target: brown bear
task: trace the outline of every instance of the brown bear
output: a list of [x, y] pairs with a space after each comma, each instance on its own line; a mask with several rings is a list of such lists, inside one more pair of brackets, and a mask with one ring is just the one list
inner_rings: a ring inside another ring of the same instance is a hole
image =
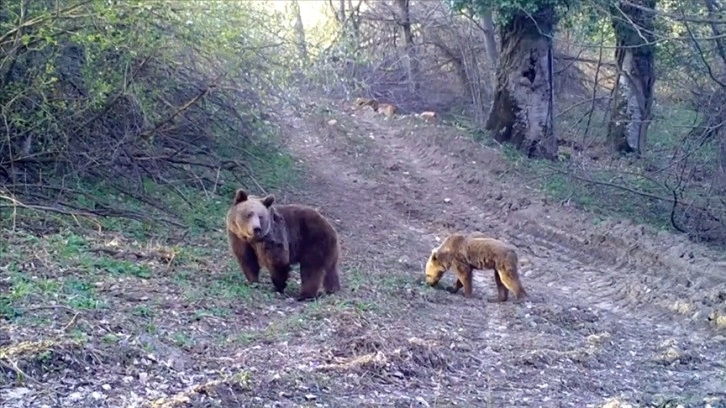
[[300, 264], [301, 290], [296, 300], [301, 301], [318, 297], [318, 292], [322, 282], [326, 293], [330, 294], [340, 290], [339, 275], [340, 248], [336, 229], [318, 211], [311, 207], [303, 205], [272, 205], [275, 199], [273, 195], [268, 195], [262, 198], [250, 196], [242, 189], [238, 189], [226, 217], [226, 226], [230, 248], [249, 283], [258, 282], [260, 267], [265, 267], [270, 273], [272, 282], [277, 292], [284, 293], [292, 264]]
[[458, 233], [453, 233], [446, 238], [442, 244], [433, 249], [425, 268], [426, 282], [432, 286], [436, 286], [447, 269], [452, 268], [457, 276], [457, 280], [454, 286], [446, 289], [451, 293], [455, 293], [463, 287], [465, 297], [470, 298], [472, 294], [472, 269], [478, 269], [482, 270], [491, 269], [495, 270], [495, 280], [498, 292], [498, 299], [489, 299], [489, 301], [505, 302], [508, 297], [508, 290], [512, 291], [518, 299], [526, 297], [527, 293], [520, 282], [518, 274], [518, 257], [514, 247], [497, 239], [487, 237], [479, 233], [468, 234]]

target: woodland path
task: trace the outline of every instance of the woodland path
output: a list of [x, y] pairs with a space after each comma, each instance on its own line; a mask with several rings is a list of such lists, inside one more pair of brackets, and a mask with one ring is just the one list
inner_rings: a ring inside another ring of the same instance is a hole
[[[713, 396], [712, 407], [726, 396], [726, 337], [707, 321], [720, 308], [726, 298], [726, 263], [714, 253], [674, 235], [622, 221], [592, 222], [592, 216], [547, 200], [523, 182], [512, 183], [501, 154], [446, 126], [425, 123], [414, 116], [388, 119], [369, 110], [349, 108], [350, 102], [331, 102], [325, 113], [303, 118], [292, 114], [285, 116], [288, 147], [312, 173], [303, 193], [293, 198], [310, 202], [335, 221], [343, 242], [346, 266], [355, 265], [371, 275], [399, 275], [405, 280], [422, 284], [424, 261], [439, 239], [456, 230], [480, 231], [517, 245], [522, 261], [522, 281], [531, 297], [523, 303], [488, 304], [484, 299], [496, 295], [492, 271], [477, 274], [473, 300], [443, 292], [431, 299], [429, 308], [409, 311], [409, 318], [399, 322], [402, 333], [424, 326], [440, 345], [454, 352], [435, 389], [421, 390], [424, 400], [458, 401], [459, 406], [577, 406], [599, 406], [616, 396], [637, 404], [664, 402], [668, 396], [687, 396], [694, 406], [705, 406], [704, 397]], [[451, 274], [446, 275], [445, 284], [452, 284]], [[381, 398], [380, 404], [389, 403], [391, 397]]]

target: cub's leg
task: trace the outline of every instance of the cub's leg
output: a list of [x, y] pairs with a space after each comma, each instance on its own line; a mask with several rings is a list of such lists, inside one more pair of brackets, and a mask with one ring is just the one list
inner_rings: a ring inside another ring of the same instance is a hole
[[319, 295], [318, 293], [326, 271], [320, 268], [314, 268], [308, 265], [301, 265], [300, 269], [301, 285], [300, 293], [296, 300], [301, 301], [317, 298]]
[[448, 287], [447, 290], [448, 291], [453, 294], [457, 293], [463, 286], [463, 283], [457, 277], [457, 279], [454, 286]]
[[237, 262], [249, 283], [257, 283], [259, 279], [260, 266], [255, 253], [253, 247], [242, 240], [234, 234], [228, 231], [228, 237], [229, 245]]
[[492, 298], [488, 300], [493, 303], [498, 302], [505, 302], [508, 298], [508, 289], [503, 283], [501, 279], [499, 271], [496, 269], [494, 269], [494, 276], [498, 294], [497, 298]]
[[500, 266], [497, 266], [498, 276], [502, 283], [504, 287], [513, 293], [517, 299], [521, 299], [528, 296], [519, 279], [518, 273], [516, 265], [504, 265]]

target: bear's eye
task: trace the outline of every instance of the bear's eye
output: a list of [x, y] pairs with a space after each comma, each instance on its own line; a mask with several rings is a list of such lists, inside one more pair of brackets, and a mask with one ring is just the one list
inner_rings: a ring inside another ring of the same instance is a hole
[[245, 217], [248, 219], [252, 218], [253, 214], [252, 212], [247, 212], [249, 213], [246, 213]]

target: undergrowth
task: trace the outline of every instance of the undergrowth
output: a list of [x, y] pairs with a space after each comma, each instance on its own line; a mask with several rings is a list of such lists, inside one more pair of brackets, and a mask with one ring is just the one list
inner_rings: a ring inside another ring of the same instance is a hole
[[[584, 121], [570, 113], [559, 127], [568, 131], [560, 136], [564, 142], [557, 161], [532, 160], [509, 144], [500, 145], [493, 141], [487, 132], [461, 118], [449, 120], [449, 124], [466, 131], [476, 140], [489, 147], [499, 149], [509, 165], [524, 177], [533, 181], [551, 201], [563, 205], [575, 205], [594, 214], [596, 220], [605, 217], [619, 217], [674, 232], [687, 232], [692, 239], [716, 246], [722, 245], [720, 233], [707, 226], [723, 210], [713, 198], [708, 187], [709, 180], [703, 175], [712, 172], [712, 164], [716, 162], [714, 141], [684, 143], [682, 130], [691, 128], [699, 119], [697, 112], [677, 106], [655, 108], [655, 114], [660, 118], [652, 124], [649, 131], [651, 143], [648, 155], [641, 160], [634, 160], [628, 156], [607, 158], [609, 153], [601, 141], [605, 136], [601, 126], [593, 126], [589, 132], [584, 132]], [[673, 164], [673, 152], [679, 150], [688, 157], [688, 169]], [[585, 153], [579, 149], [588, 144], [588, 149], [607, 153]], [[590, 135], [588, 140], [575, 137], [586, 133]], [[600, 123], [597, 117], [599, 113], [595, 112], [593, 123]], [[694, 220], [700, 217], [703, 224], [699, 225]], [[674, 191], [678, 199], [674, 207]]]

